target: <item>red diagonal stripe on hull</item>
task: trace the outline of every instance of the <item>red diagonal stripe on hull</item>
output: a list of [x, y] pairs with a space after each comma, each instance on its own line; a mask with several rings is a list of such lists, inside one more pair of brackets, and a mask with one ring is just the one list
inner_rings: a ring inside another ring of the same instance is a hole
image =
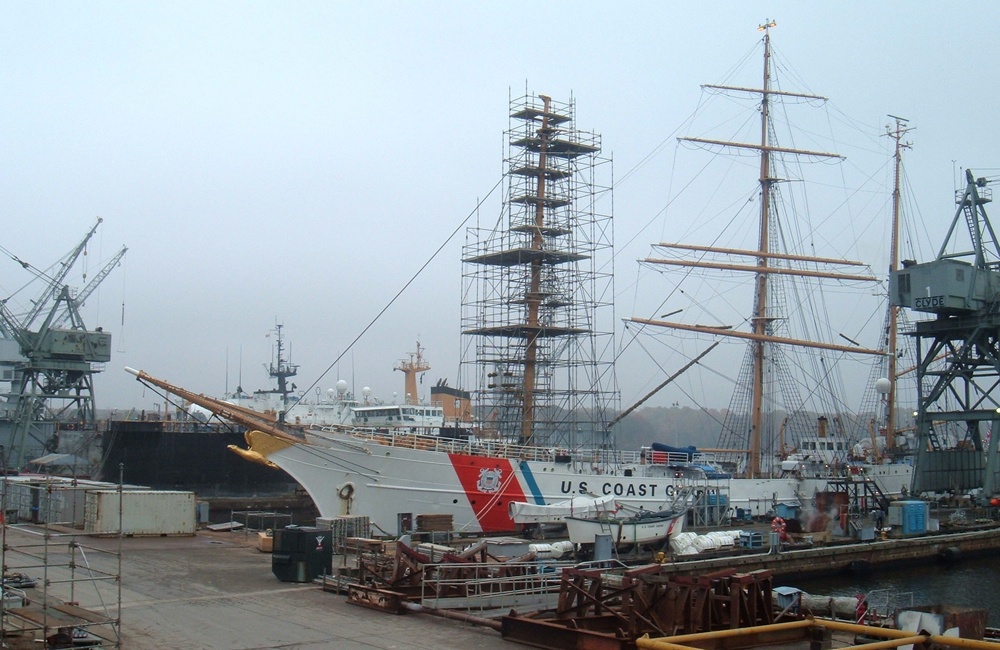
[[471, 506], [484, 532], [501, 532], [514, 530], [515, 526], [508, 513], [508, 504], [512, 501], [526, 501], [525, 495], [516, 477], [513, 464], [510, 460], [458, 454], [449, 454], [450, 459]]

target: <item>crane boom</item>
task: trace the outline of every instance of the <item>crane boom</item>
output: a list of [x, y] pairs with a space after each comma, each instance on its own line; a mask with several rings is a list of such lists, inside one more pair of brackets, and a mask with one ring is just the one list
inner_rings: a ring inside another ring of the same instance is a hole
[[[86, 300], [100, 284], [105, 279], [124, 256], [128, 248], [124, 245], [121, 249], [102, 269], [72, 300], [73, 306], [78, 310], [82, 307]], [[70, 319], [72, 310], [68, 309], [56, 318], [54, 325], [56, 327], [63, 325]]]
[[58, 273], [50, 279], [48, 285], [41, 296], [34, 303], [33, 307], [23, 319], [21, 323], [22, 327], [29, 328], [54, 295], [58, 294], [63, 282], [77, 260], [82, 253], [104, 219], [98, 216], [97, 222], [71, 252], [59, 263], [61, 266]]

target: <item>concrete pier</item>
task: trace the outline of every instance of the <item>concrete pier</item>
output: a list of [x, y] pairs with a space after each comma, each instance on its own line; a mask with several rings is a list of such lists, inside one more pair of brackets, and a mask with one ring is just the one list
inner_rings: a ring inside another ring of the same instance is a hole
[[908, 564], [939, 560], [948, 561], [1000, 548], [1000, 528], [991, 527], [985, 529], [936, 534], [902, 539], [877, 540], [853, 543], [841, 543], [825, 546], [777, 551], [766, 549], [760, 553], [705, 559], [693, 559], [664, 564], [664, 573], [688, 575], [705, 574], [725, 569], [744, 571], [768, 569], [776, 576], [805, 576], [838, 573], [863, 565], [872, 567]]
[[[78, 543], [114, 552], [120, 543], [117, 537], [50, 537], [47, 554], [52, 565], [45, 570], [16, 562], [17, 556], [7, 552], [8, 571], [17, 571], [50, 581], [46, 591], [40, 586], [24, 590], [36, 604], [45, 592], [65, 603], [72, 601], [84, 610], [97, 611], [108, 605], [110, 618], [121, 619], [121, 647], [138, 650], [177, 647], [210, 650], [261, 650], [269, 648], [335, 648], [433, 650], [511, 648], [494, 629], [422, 614], [393, 615], [351, 605], [344, 596], [325, 592], [317, 585], [281, 582], [271, 573], [272, 556], [259, 551], [256, 533], [199, 531], [195, 536], [123, 538], [120, 569], [114, 555], [87, 551], [88, 566], [76, 566], [76, 588], [71, 594], [65, 567], [57, 566], [65, 560], [67, 543]], [[1000, 548], [1000, 528], [966, 532], [727, 557], [667, 563], [661, 569], [666, 573], [705, 574], [722, 570], [750, 571], [769, 568], [776, 575], [797, 575], [848, 570], [853, 562], [867, 562], [875, 566], [891, 563], [928, 561], [944, 554], [972, 555]], [[6, 527], [7, 546], [39, 544], [46, 531]], [[120, 612], [117, 581], [96, 583], [91, 591], [80, 580], [89, 569], [120, 575]]]

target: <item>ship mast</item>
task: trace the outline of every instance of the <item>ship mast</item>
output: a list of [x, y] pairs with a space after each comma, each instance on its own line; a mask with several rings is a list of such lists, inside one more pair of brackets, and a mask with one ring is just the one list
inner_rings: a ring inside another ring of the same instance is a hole
[[[760, 203], [758, 272], [756, 276], [755, 308], [752, 329], [757, 336], [765, 336], [768, 326], [767, 294], [768, 290], [768, 277], [766, 270], [768, 264], [771, 185], [773, 181], [770, 171], [770, 153], [767, 148], [768, 144], [770, 73], [770, 36], [769, 29], [773, 23], [764, 23], [764, 47], [763, 80], [761, 98], [760, 173], [759, 179], [761, 199]], [[763, 416], [763, 393], [765, 362], [765, 342], [760, 339], [753, 341], [753, 388], [752, 393], [749, 472], [752, 478], [760, 474], [761, 436]]]
[[269, 375], [277, 381], [277, 389], [268, 392], [280, 394], [284, 409], [288, 410], [288, 396], [295, 388], [294, 383], [289, 388], [288, 379], [297, 375], [298, 364], [290, 364], [290, 360], [285, 358], [285, 349], [283, 335], [283, 324], [276, 323], [274, 331], [276, 335], [275, 351], [276, 359], [271, 362], [268, 367]]
[[[899, 233], [901, 202], [901, 182], [902, 150], [910, 147], [910, 143], [904, 143], [902, 137], [911, 130], [906, 125], [905, 119], [890, 115], [895, 121], [895, 126], [887, 130], [887, 135], [895, 141], [894, 160], [894, 183], [892, 207], [892, 223], [889, 271], [891, 275], [899, 270]], [[896, 351], [898, 328], [898, 307], [889, 300], [887, 355], [887, 376], [889, 387], [885, 397], [886, 419], [885, 429], [886, 447], [887, 453], [895, 449], [897, 357]], [[872, 450], [877, 454], [879, 450]]]
[[597, 167], [610, 161], [601, 155], [600, 136], [575, 128], [575, 105], [540, 94], [511, 99], [507, 143], [504, 214], [507, 226], [472, 227], [463, 254], [463, 332], [473, 343], [463, 355], [462, 366], [476, 373], [478, 412], [483, 421], [483, 434], [521, 443], [574, 449], [584, 437], [607, 432], [607, 403], [614, 398], [606, 388], [613, 376], [603, 355], [612, 336], [610, 258], [613, 243], [610, 213], [602, 212], [610, 200], [610, 188], [599, 186]]
[[275, 352], [277, 356], [277, 363], [273, 363], [268, 367], [268, 371], [273, 378], [278, 380], [278, 391], [281, 395], [281, 398], [287, 407], [288, 401], [288, 395], [293, 389], [288, 388], [288, 379], [298, 374], [299, 368], [297, 365], [293, 365], [289, 360], [285, 358], [285, 340], [280, 331], [286, 327], [280, 323], [275, 323], [274, 328], [276, 334], [277, 340], [274, 345]]
[[[520, 426], [519, 441], [525, 443], [531, 439], [534, 420], [538, 339], [537, 335], [531, 335], [526, 340], [522, 388], [522, 414]], [[529, 285], [528, 290], [524, 297], [527, 308], [526, 324], [529, 330], [537, 331], [539, 323], [539, 309], [542, 296], [541, 289], [542, 259], [536, 256], [531, 259]], [[531, 250], [541, 252], [543, 249], [542, 230], [545, 224], [546, 173], [538, 173], [536, 184], [536, 198], [534, 212], [534, 228], [531, 235]], [[543, 103], [541, 119], [541, 124], [537, 131], [538, 141], [538, 169], [543, 170], [547, 169], [547, 157], [549, 145], [554, 133], [550, 123], [551, 96], [539, 95]]]
[[[777, 335], [772, 325], [777, 316], [770, 313], [770, 284], [772, 276], [796, 276], [861, 281], [877, 281], [873, 276], [791, 267], [792, 263], [807, 263], [819, 265], [864, 266], [861, 262], [785, 254], [771, 251], [772, 196], [776, 184], [783, 181], [772, 172], [772, 154], [784, 154], [817, 158], [843, 158], [838, 154], [782, 147], [773, 144], [769, 135], [771, 126], [770, 106], [773, 96], [825, 101], [825, 97], [772, 89], [770, 31], [777, 23], [769, 21], [759, 27], [764, 34], [763, 78], [761, 88], [709, 85], [704, 88], [730, 92], [760, 95], [760, 137], [757, 143], [735, 142], [683, 136], [680, 141], [718, 147], [758, 151], [759, 157], [759, 182], [760, 204], [758, 231], [759, 240], [756, 251], [665, 243], [656, 244], [661, 248], [692, 251], [728, 256], [743, 256], [755, 262], [744, 264], [699, 260], [668, 260], [646, 257], [645, 263], [754, 273], [754, 296], [750, 332], [724, 327], [684, 324], [654, 319], [631, 318], [636, 323], [750, 340], [752, 363], [751, 373], [749, 439], [745, 442], [747, 457], [746, 474], [752, 478], [762, 474], [762, 462], [766, 369], [768, 358], [766, 346], [772, 343], [816, 348], [832, 351], [881, 355], [881, 351], [814, 341], [801, 340]], [[789, 265], [776, 265], [778, 261]]]
[[404, 404], [416, 404], [419, 402], [417, 394], [417, 375], [430, 369], [429, 363], [425, 361], [422, 355], [423, 349], [419, 341], [416, 343], [416, 353], [409, 353], [409, 359], [401, 360], [394, 369], [404, 372]]

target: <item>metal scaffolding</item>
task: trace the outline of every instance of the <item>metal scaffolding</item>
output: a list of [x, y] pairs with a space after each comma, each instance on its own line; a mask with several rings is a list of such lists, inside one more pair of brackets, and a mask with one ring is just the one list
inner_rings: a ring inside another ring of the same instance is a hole
[[576, 129], [574, 101], [558, 102], [548, 97], [527, 95], [511, 100], [505, 164], [505, 198], [500, 219], [493, 226], [469, 228], [463, 254], [463, 292], [462, 331], [467, 335], [462, 364], [473, 386], [481, 433], [507, 441], [569, 449], [607, 443], [608, 409], [616, 407], [613, 370], [613, 299], [611, 189], [597, 180], [610, 172], [610, 158], [601, 155], [600, 135]]
[[[52, 477], [12, 484], [10, 479], [0, 477], [0, 504], [2, 508], [0, 563], [3, 569], [3, 597], [0, 601], [0, 635], [6, 647], [46, 643], [46, 647], [121, 648], [122, 533], [120, 506], [118, 531], [114, 534], [81, 532], [76, 526], [83, 518], [85, 494], [93, 485], [78, 484], [75, 480]], [[104, 544], [88, 543], [88, 538], [109, 537], [114, 540]], [[23, 581], [32, 588], [22, 593], [11, 587]], [[122, 485], [117, 485], [119, 505]]]

